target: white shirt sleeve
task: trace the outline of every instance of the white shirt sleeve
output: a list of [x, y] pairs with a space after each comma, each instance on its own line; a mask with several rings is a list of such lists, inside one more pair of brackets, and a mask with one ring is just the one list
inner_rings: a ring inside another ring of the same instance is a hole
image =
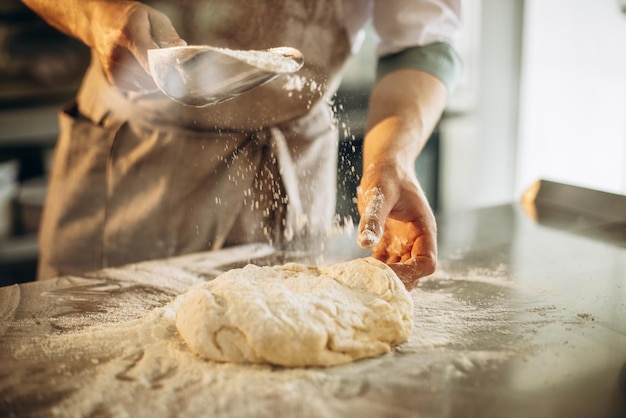
[[344, 20], [351, 40], [353, 51], [357, 51], [364, 34], [363, 27], [371, 18], [377, 39], [377, 54], [379, 58], [377, 68], [377, 79], [392, 71], [403, 68], [411, 68], [428, 72], [439, 78], [447, 87], [451, 95], [462, 70], [462, 62], [456, 50], [456, 45], [462, 29], [462, 3], [468, 0], [341, 0], [343, 4]]
[[378, 57], [394, 53], [410, 47], [422, 46], [437, 42], [445, 42], [454, 46], [460, 33], [462, 20], [462, 0], [374, 0], [372, 15], [374, 28], [379, 38], [377, 49]]

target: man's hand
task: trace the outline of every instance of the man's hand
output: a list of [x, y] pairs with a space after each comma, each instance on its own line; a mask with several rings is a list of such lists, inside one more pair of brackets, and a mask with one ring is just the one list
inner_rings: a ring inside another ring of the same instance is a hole
[[68, 0], [60, 2], [53, 2], [41, 0], [23, 0], [25, 4], [41, 16], [50, 24], [63, 32], [80, 40], [93, 50], [102, 64], [106, 76], [110, 83], [125, 91], [148, 91], [155, 90], [156, 86], [150, 74], [147, 56], [147, 51], [153, 48], [184, 45], [187, 43], [179, 37], [170, 20], [166, 15], [142, 3], [135, 1]]
[[364, 170], [358, 192], [358, 204], [361, 217], [358, 233], [358, 243], [363, 247], [373, 249], [372, 255], [391, 266], [409, 291], [417, 285], [419, 278], [432, 274], [436, 267], [437, 247], [435, 218], [415, 174], [415, 161], [431, 133], [443, 110], [447, 97], [447, 90], [443, 83], [431, 74], [416, 70], [404, 69], [390, 72], [378, 81], [371, 94], [367, 130], [364, 142], [363, 155]]
[[365, 172], [358, 191], [358, 205], [361, 218], [358, 230], [358, 244], [365, 248], [372, 248], [374, 257], [390, 265], [409, 291], [417, 285], [419, 278], [432, 274], [436, 268], [437, 251], [435, 218], [423, 192], [413, 172], [400, 173], [396, 170], [371, 165]]
[[147, 55], [147, 50], [159, 47], [178, 46], [187, 44], [179, 36], [166, 15], [139, 2], [130, 1], [126, 2], [100, 2], [93, 14], [100, 17], [96, 20], [91, 42], [101, 62], [108, 80], [120, 89], [130, 91], [146, 91], [155, 90], [156, 86], [150, 74]]

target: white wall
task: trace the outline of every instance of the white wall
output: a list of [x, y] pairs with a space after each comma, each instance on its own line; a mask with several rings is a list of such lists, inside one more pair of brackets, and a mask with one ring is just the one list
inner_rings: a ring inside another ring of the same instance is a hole
[[622, 15], [618, 0], [525, 0], [524, 26], [517, 177], [515, 187], [518, 194], [536, 179], [543, 178], [626, 195], [626, 16]]
[[[441, 126], [440, 210], [454, 211], [516, 201], [530, 184], [541, 178], [626, 194], [626, 16], [620, 12], [620, 2], [626, 4], [626, 0], [465, 0], [468, 24], [460, 48], [467, 67]], [[363, 66], [359, 63], [354, 67], [361, 76]], [[366, 81], [373, 78], [372, 73], [365, 73]]]
[[452, 98], [450, 109], [441, 126], [442, 153], [441, 170], [441, 209], [445, 211], [457, 211], [470, 208], [494, 205], [515, 200], [516, 150], [517, 146], [521, 28], [523, 0], [465, 0], [465, 6], [468, 13], [466, 17], [467, 26], [461, 51], [465, 62], [465, 71], [470, 73], [462, 81], [475, 84], [468, 99], [468, 88], [462, 85]]

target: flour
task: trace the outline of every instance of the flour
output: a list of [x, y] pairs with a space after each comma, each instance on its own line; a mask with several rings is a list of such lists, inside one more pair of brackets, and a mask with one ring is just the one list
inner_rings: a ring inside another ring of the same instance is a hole
[[220, 52], [238, 59], [251, 65], [266, 71], [283, 74], [288, 74], [297, 71], [301, 66], [301, 62], [296, 61], [292, 57], [284, 55], [278, 52], [269, 50], [268, 51], [260, 50], [236, 50], [215, 48]]
[[296, 75], [290, 75], [285, 77], [285, 82], [283, 86], [283, 89], [290, 92], [297, 91], [302, 91], [307, 84], [307, 79], [304, 77]]
[[[382, 230], [383, 226], [379, 219], [380, 211], [384, 202], [385, 197], [381, 189], [377, 187], [365, 191], [364, 200], [368, 202], [362, 217], [368, 221], [365, 227], [358, 236], [358, 242], [362, 247], [367, 248], [371, 247], [377, 244], [382, 234]], [[377, 220], [380, 222], [376, 224], [371, 221]]]
[[[142, 417], [169, 416], [186, 417], [209, 416], [215, 417], [340, 416], [350, 410], [350, 416], [406, 416], [419, 409], [420, 397], [395, 395], [445, 391], [474, 380], [481, 373], [494, 373], [511, 359], [527, 353], [531, 348], [523, 337], [562, 315], [560, 311], [542, 305], [541, 301], [520, 291], [504, 272], [492, 273], [478, 269], [455, 274], [440, 270], [412, 291], [414, 325], [408, 340], [385, 355], [331, 368], [285, 368], [266, 365], [222, 363], [203, 360], [193, 353], [179, 335], [175, 324], [176, 314], [190, 286], [202, 286], [203, 278], [211, 276], [217, 262], [206, 254], [183, 257], [165, 267], [163, 263], [145, 263], [120, 270], [112, 269], [107, 274], [134, 280], [135, 285], [123, 285], [115, 299], [108, 292], [115, 290], [113, 278], [105, 277], [82, 293], [76, 290], [47, 294], [44, 298], [57, 298], [58, 310], [49, 313], [54, 318], [38, 319], [63, 325], [54, 332], [28, 333], [29, 338], [2, 337], [2, 350], [7, 354], [0, 362], [4, 374], [0, 381], [0, 405], [18, 416], [117, 416]], [[111, 298], [92, 306], [98, 309], [81, 319], [78, 311], [67, 310], [90, 292], [95, 299], [99, 289]], [[250, 255], [271, 255], [267, 246], [249, 248]], [[221, 260], [242, 261], [227, 251], [221, 254]], [[30, 400], [22, 410], [10, 408], [25, 399]], [[24, 318], [21, 325], [12, 324], [12, 328], [25, 329], [30, 318]], [[160, 284], [150, 289], [145, 281], [152, 278]], [[87, 280], [73, 279], [76, 286], [88, 285]], [[157, 276], [160, 267], [173, 279]]]
[[[418, 324], [408, 343], [400, 346], [396, 354], [337, 368], [325, 369], [284, 369], [261, 365], [243, 365], [203, 361], [189, 351], [176, 332], [173, 316], [183, 298], [178, 298], [166, 306], [154, 309], [145, 317], [112, 326], [104, 325], [69, 335], [48, 337], [19, 354], [25, 359], [39, 351], [55, 367], [52, 372], [58, 382], [56, 389], [68, 391], [61, 398], [45, 415], [62, 416], [127, 416], [140, 417], [167, 416], [174, 410], [179, 417], [212, 416], [216, 417], [239, 416], [274, 417], [279, 407], [282, 415], [332, 416], [333, 412], [347, 408], [362, 415], [381, 415], [402, 407], [401, 403], [381, 405], [376, 399], [390, 387], [410, 391], [431, 390], [449, 385], [451, 381], [467, 378], [475, 368], [494, 368], [511, 356], [509, 352], [439, 350], [440, 355], [433, 357], [433, 350], [453, 344], [468, 344], [465, 335], [471, 328], [466, 315], [472, 307], [463, 307], [444, 294], [426, 290], [413, 294], [414, 302], [424, 305], [415, 309]], [[33, 385], [50, 374], [39, 375], [23, 371]], [[432, 375], [426, 383], [417, 377], [425, 373]]]
[[296, 92], [300, 92], [306, 89], [313, 93], [322, 93], [324, 89], [322, 85], [321, 85], [316, 81], [300, 75], [295, 74], [291, 74], [284, 77], [285, 81], [283, 85], [283, 90], [287, 91], [291, 93]]

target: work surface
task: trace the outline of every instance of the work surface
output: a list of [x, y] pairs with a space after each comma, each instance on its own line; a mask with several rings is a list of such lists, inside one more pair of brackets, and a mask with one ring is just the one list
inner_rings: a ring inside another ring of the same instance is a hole
[[119, 416], [356, 417], [626, 417], [626, 255], [624, 226], [564, 214], [548, 214], [546, 222], [532, 220], [515, 205], [507, 205], [440, 218], [440, 261], [438, 271], [411, 292], [415, 302], [415, 328], [408, 342], [382, 357], [331, 368], [289, 369], [267, 366], [222, 364], [205, 361], [191, 354], [174, 329], [172, 301], [189, 286], [251, 261], [262, 265], [296, 261], [335, 262], [362, 254], [349, 236], [334, 237], [320, 256], [279, 252], [260, 245], [144, 263], [85, 275], [0, 288], [0, 413], [4, 416]]

